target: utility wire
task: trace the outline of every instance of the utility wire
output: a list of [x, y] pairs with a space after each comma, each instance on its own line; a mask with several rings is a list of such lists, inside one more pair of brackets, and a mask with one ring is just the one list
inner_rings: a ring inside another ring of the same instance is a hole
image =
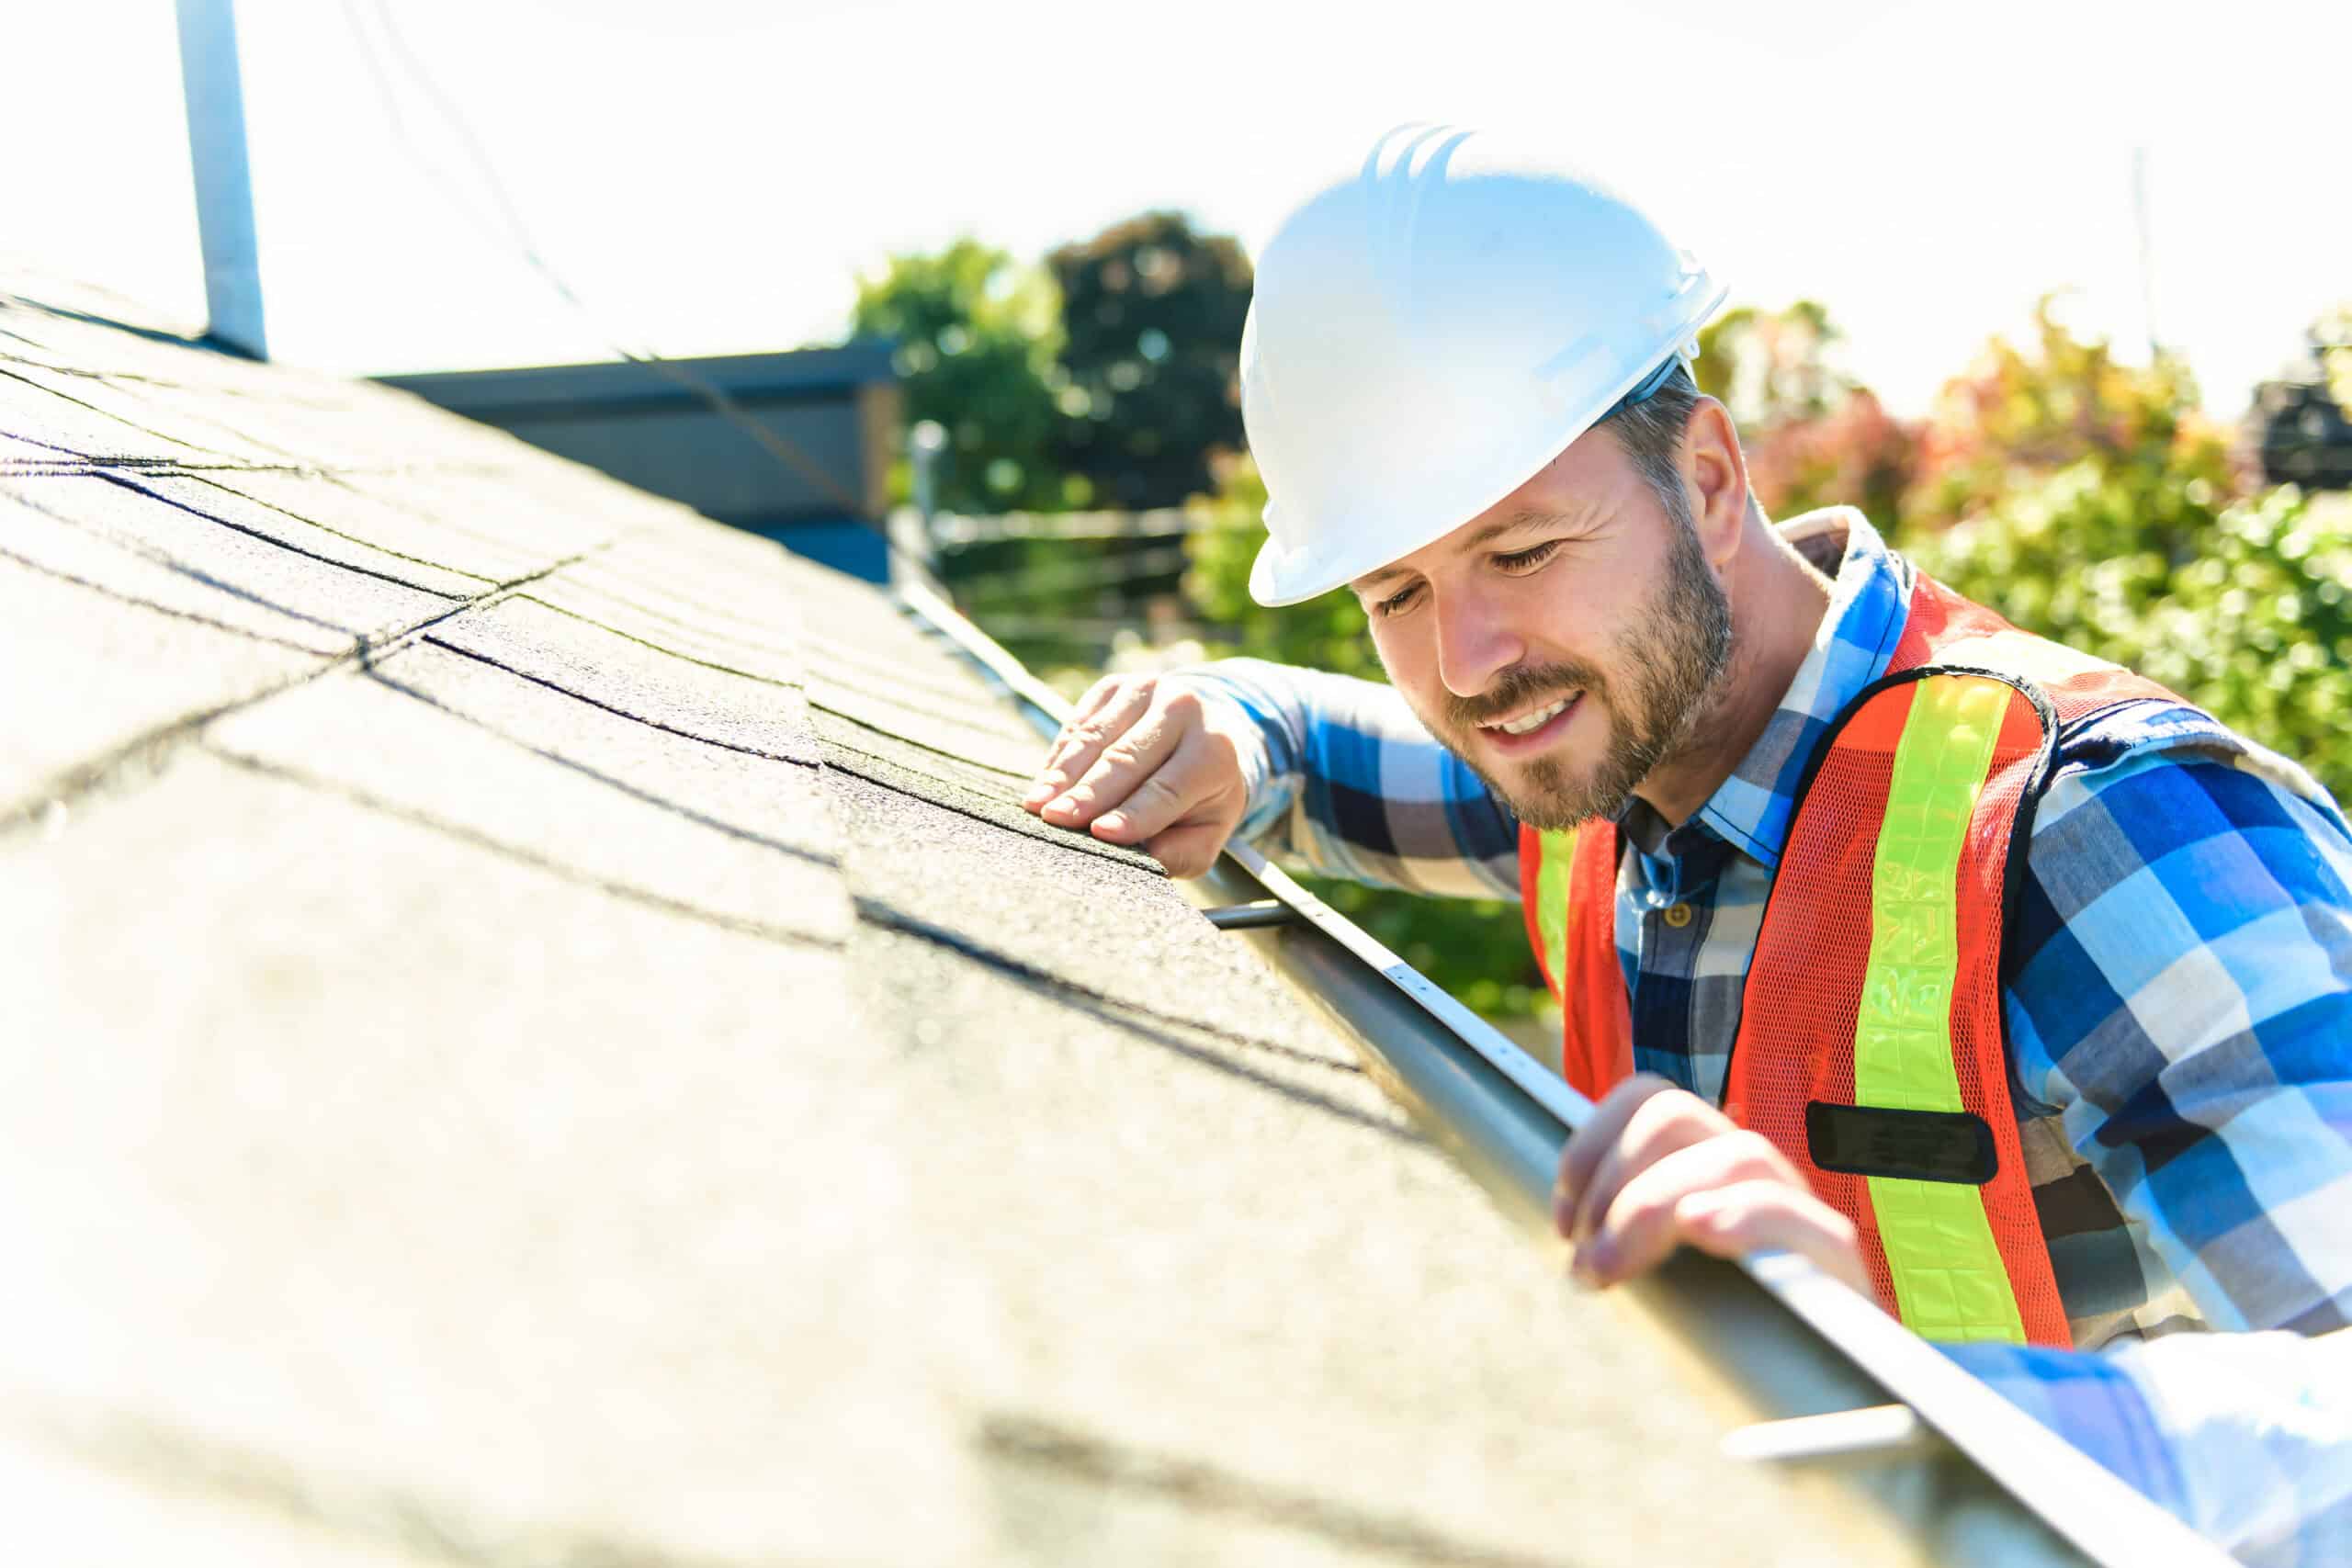
[[[446, 198], [496, 245], [510, 247], [551, 290], [583, 319], [616, 357], [643, 367], [685, 389], [760, 446], [770, 457], [858, 517], [865, 503], [794, 443], [752, 417], [723, 389], [662, 356], [649, 345], [630, 348], [543, 254], [481, 137], [400, 31], [388, 0], [373, 0], [376, 26], [397, 62], [457, 138], [497, 210], [494, 220], [460, 194], [458, 182], [420, 147], [401, 107], [399, 85], [371, 35], [358, 0], [344, 0], [344, 12], [400, 145]], [[1188, 534], [1199, 527], [1197, 520], [1174, 510], [1118, 516], [1115, 520], [1023, 518], [1007, 528], [1003, 536], [1130, 537]], [[930, 581], [929, 547], [914, 553], [892, 530], [884, 533], [886, 547], [903, 570]]]
[[510, 247], [556, 294], [582, 317], [616, 356], [644, 367], [694, 394], [791, 472], [844, 507], [853, 517], [865, 513], [865, 502], [790, 440], [752, 417], [722, 389], [647, 347], [631, 349], [579, 295], [539, 250], [479, 135], [399, 31], [388, 0], [374, 0], [377, 28], [415, 87], [424, 93], [463, 148], [496, 208], [503, 236], [474, 204], [462, 198], [442, 165], [427, 157], [416, 144], [400, 106], [398, 86], [361, 15], [358, 0], [343, 0], [345, 16], [402, 151], [424, 171], [448, 201], [496, 243]]

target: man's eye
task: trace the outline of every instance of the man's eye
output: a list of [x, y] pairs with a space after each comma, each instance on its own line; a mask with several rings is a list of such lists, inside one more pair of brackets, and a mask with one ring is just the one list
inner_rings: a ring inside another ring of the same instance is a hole
[[1559, 541], [1549, 541], [1526, 550], [1506, 554], [1498, 554], [1492, 558], [1506, 571], [1518, 572], [1530, 570], [1550, 558], [1559, 547]]

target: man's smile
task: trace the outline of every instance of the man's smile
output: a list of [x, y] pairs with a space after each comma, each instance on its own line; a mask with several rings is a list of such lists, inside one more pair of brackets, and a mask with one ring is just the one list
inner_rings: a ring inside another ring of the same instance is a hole
[[1526, 709], [1506, 719], [1476, 726], [1482, 737], [1505, 756], [1521, 756], [1548, 744], [1581, 706], [1584, 692], [1578, 691]]

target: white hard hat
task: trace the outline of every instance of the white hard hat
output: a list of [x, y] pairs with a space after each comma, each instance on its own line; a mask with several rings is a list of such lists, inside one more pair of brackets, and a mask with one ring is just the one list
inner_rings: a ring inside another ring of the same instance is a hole
[[1589, 173], [1455, 127], [1403, 127], [1381, 138], [1357, 175], [1322, 187], [1288, 216], [1261, 253], [1241, 350], [1242, 407], [1250, 446], [1267, 488], [1266, 539], [1249, 583], [1259, 604], [1280, 606], [1311, 598], [1429, 545], [1506, 497], [1633, 392], [1647, 393], [1673, 361], [1696, 355], [1695, 334], [1726, 292], [1632, 203]]

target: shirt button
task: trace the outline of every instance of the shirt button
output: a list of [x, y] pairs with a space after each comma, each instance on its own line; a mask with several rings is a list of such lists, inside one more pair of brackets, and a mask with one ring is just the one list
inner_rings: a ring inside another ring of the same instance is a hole
[[1677, 901], [1663, 910], [1663, 919], [1669, 927], [1679, 930], [1690, 924], [1693, 917], [1693, 911], [1687, 902]]

